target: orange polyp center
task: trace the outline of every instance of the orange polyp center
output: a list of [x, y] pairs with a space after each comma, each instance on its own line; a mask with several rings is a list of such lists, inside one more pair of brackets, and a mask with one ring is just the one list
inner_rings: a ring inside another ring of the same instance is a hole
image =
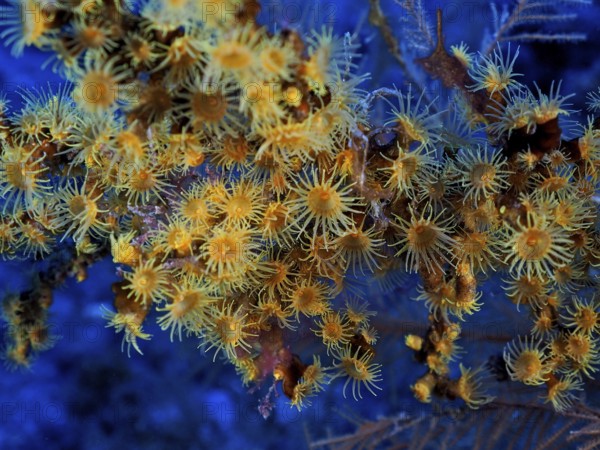
[[214, 51], [213, 56], [225, 68], [239, 70], [249, 67], [252, 61], [252, 54], [246, 47], [238, 43], [231, 42], [229, 43], [224, 43]]
[[576, 320], [579, 326], [585, 330], [590, 330], [594, 328], [598, 321], [598, 317], [595, 312], [587, 308], [581, 310]]
[[239, 329], [241, 324], [236, 321], [234, 317], [229, 316], [225, 316], [217, 320], [217, 331], [223, 342], [229, 345], [233, 345], [239, 340], [240, 336]]
[[486, 86], [486, 90], [491, 93], [491, 92], [504, 90], [510, 83], [510, 78], [502, 74], [497, 70], [491, 67], [485, 79], [484, 83]]
[[100, 71], [91, 71], [85, 75], [81, 83], [84, 90], [82, 94], [82, 101], [85, 103], [89, 103], [94, 104], [100, 107], [107, 108], [113, 104], [115, 100], [117, 85], [115, 81], [111, 76]]
[[78, 196], [73, 197], [69, 203], [69, 209], [72, 214], [76, 216], [85, 211], [86, 206], [86, 202], [84, 197], [80, 195], [76, 195]]
[[397, 176], [402, 179], [407, 180], [411, 178], [416, 172], [417, 166], [417, 159], [411, 156], [407, 156], [400, 160], [395, 161], [395, 168]]
[[367, 248], [369, 245], [369, 238], [362, 233], [358, 232], [354, 233], [351, 233], [343, 237], [342, 244], [346, 249], [358, 251]]
[[243, 162], [246, 158], [248, 153], [248, 146], [246, 140], [241, 137], [235, 138], [229, 136], [225, 138], [223, 150], [227, 157], [234, 161], [239, 163]]
[[155, 273], [151, 270], [145, 270], [136, 275], [133, 280], [132, 283], [134, 286], [141, 290], [146, 294], [150, 293], [154, 288], [156, 284], [156, 278]]
[[7, 182], [15, 187], [19, 189], [25, 189], [27, 186], [25, 165], [17, 163], [13, 163], [11, 164], [7, 164], [6, 171]]
[[184, 300], [182, 300], [174, 305], [171, 309], [171, 315], [176, 318], [180, 318], [185, 316], [192, 308], [192, 305]]
[[495, 176], [495, 168], [488, 164], [476, 164], [473, 168], [471, 172], [471, 181], [474, 185], [479, 186], [486, 186], [490, 184], [493, 180]]
[[197, 118], [210, 122], [219, 122], [224, 118], [227, 112], [227, 100], [222, 93], [209, 94], [201, 92], [199, 92], [193, 95], [191, 102], [192, 111]]
[[590, 349], [590, 345], [589, 340], [585, 338], [580, 336], [572, 335], [569, 339], [569, 346], [568, 344], [569, 349], [575, 356], [580, 357], [587, 355]]
[[131, 51], [135, 58], [139, 59], [141, 61], [145, 61], [150, 58], [151, 52], [151, 48], [147, 41], [137, 38], [131, 41], [130, 46]]
[[542, 292], [542, 287], [539, 282], [537, 278], [531, 279], [527, 278], [523, 278], [518, 281], [519, 289], [525, 297], [531, 297], [538, 294]]
[[323, 329], [323, 333], [324, 337], [330, 340], [337, 340], [343, 335], [343, 330], [340, 324], [336, 322], [328, 322]]
[[308, 205], [312, 212], [316, 215], [324, 217], [330, 217], [340, 207], [340, 198], [338, 193], [334, 190], [324, 186], [315, 186], [308, 194]]
[[89, 26], [81, 32], [81, 39], [87, 47], [92, 48], [98, 48], [102, 46], [105, 41], [105, 36], [102, 30], [95, 26]]
[[534, 229], [529, 229], [522, 233], [518, 240], [517, 251], [521, 259], [533, 261], [542, 259], [546, 255], [551, 244], [551, 238], [549, 233], [543, 230], [532, 228]]
[[231, 249], [232, 248], [228, 245], [226, 244], [222, 246], [220, 250], [219, 255], [222, 260], [224, 260]]
[[408, 239], [411, 244], [418, 247], [430, 246], [434, 244], [436, 240], [437, 235], [436, 230], [427, 224], [420, 223], [415, 225], [408, 230]]
[[522, 380], [526, 380], [531, 378], [540, 372], [542, 368], [542, 364], [538, 356], [534, 353], [529, 351], [525, 351], [520, 355], [515, 363], [515, 371], [518, 378]]
[[237, 195], [232, 198], [229, 202], [227, 209], [227, 213], [230, 219], [243, 219], [249, 216], [252, 211], [252, 203], [251, 199], [244, 195]]
[[343, 361], [343, 366], [345, 371], [351, 378], [361, 380], [365, 380], [368, 376], [368, 371], [366, 365], [361, 361], [355, 358], [345, 358]]
[[552, 326], [552, 318], [545, 314], [538, 318], [537, 325], [538, 323], [538, 328], [544, 330], [550, 330]]
[[464, 245], [464, 249], [467, 254], [477, 255], [482, 253], [485, 247], [486, 243], [486, 236], [481, 233], [471, 233], [467, 237], [463, 243]]
[[150, 172], [142, 170], [133, 177], [132, 176], [131, 185], [135, 190], [149, 190], [154, 186], [155, 182], [154, 178]]
[[554, 272], [555, 278], [557, 283], [561, 284], [566, 283], [572, 279], [572, 270], [570, 266], [566, 266], [559, 268]]
[[183, 212], [186, 217], [196, 220], [203, 220], [207, 217], [208, 213], [207, 208], [205, 202], [201, 199], [192, 199], [183, 207]]
[[313, 289], [309, 288], [304, 288], [298, 293], [299, 304], [303, 306], [307, 306], [314, 302], [316, 298], [316, 294]]

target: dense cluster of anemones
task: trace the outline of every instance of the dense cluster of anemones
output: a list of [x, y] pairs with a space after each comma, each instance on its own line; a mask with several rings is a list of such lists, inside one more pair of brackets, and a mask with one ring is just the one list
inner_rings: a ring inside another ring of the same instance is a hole
[[[115, 308], [103, 310], [109, 326], [123, 334], [123, 346], [140, 352], [150, 337], [143, 325], [152, 318], [172, 338], [195, 337], [201, 349], [234, 364], [244, 383], [261, 383], [272, 375], [295, 406], [302, 407], [330, 381], [342, 377], [355, 398], [381, 390], [381, 367], [373, 350], [378, 337], [365, 299], [399, 286], [401, 270], [420, 274], [419, 297], [430, 311], [431, 326], [425, 336], [407, 335], [406, 342], [427, 369], [411, 388], [417, 399], [427, 402], [439, 392], [477, 407], [491, 400], [482, 381], [482, 370], [460, 366], [461, 376], [451, 381], [449, 365], [458, 359], [461, 324], [486, 304], [477, 283], [484, 276], [503, 271], [510, 300], [531, 310], [533, 338], [518, 339], [506, 347], [505, 362], [510, 378], [532, 385], [546, 384], [547, 398], [559, 409], [569, 406], [582, 380], [597, 371], [598, 304], [589, 298], [591, 269], [600, 260], [594, 197], [600, 164], [600, 135], [593, 119], [581, 127], [581, 138], [562, 141], [558, 119], [570, 112], [558, 86], [545, 95], [514, 81], [514, 58], [499, 52], [476, 60], [463, 50], [464, 90], [456, 92], [454, 112], [409, 91], [388, 91], [391, 118], [380, 128], [370, 122], [371, 97], [357, 88], [364, 78], [353, 74], [358, 46], [349, 35], [340, 40], [327, 27], [304, 36], [287, 28], [274, 34], [256, 23], [255, 3], [232, 0], [234, 14], [203, 16], [197, 2], [150, 1], [136, 14], [111, 1], [87, 8], [53, 2], [43, 26], [17, 14], [24, 5], [18, 1], [2, 35], [18, 54], [29, 44], [54, 52], [53, 68], [72, 83], [72, 88], [25, 93], [21, 109], [11, 114], [0, 107], [0, 251], [7, 258], [46, 258], [61, 245], [71, 245], [79, 256], [111, 254], [122, 279], [113, 285]], [[15, 364], [26, 365], [36, 348], [31, 337], [13, 335], [6, 354]], [[294, 334], [308, 329], [322, 352], [293, 348]], [[5, 308], [8, 321], [25, 305], [12, 295]], [[485, 100], [477, 112], [462, 92], [479, 93]]]

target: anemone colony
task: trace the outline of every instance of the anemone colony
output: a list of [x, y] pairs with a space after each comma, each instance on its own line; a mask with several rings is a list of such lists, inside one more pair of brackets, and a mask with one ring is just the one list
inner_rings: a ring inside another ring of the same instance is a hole
[[[430, 312], [427, 333], [405, 337], [425, 372], [411, 387], [416, 398], [427, 403], [433, 395], [462, 399], [473, 408], [493, 400], [482, 381], [483, 368], [460, 367], [460, 377], [451, 379], [448, 365], [458, 364], [461, 324], [486, 305], [477, 281], [495, 271], [504, 274], [506, 297], [531, 316], [531, 335], [517, 337], [505, 347], [504, 362], [511, 379], [540, 387], [557, 410], [569, 407], [586, 379], [593, 378], [598, 369], [599, 306], [594, 271], [600, 260], [595, 194], [600, 171], [600, 130], [592, 114], [585, 124], [570, 126], [571, 137], [564, 137], [558, 119], [572, 113], [558, 83], [547, 94], [521, 83], [513, 67], [519, 51], [495, 49], [488, 55], [471, 55], [464, 44], [445, 51], [440, 30], [436, 52], [420, 62], [434, 76], [441, 75], [430, 68], [437, 60], [454, 68], [443, 81], [453, 88], [453, 107], [446, 110], [411, 90], [382, 90], [376, 95], [357, 89], [366, 76], [355, 75], [358, 46], [350, 35], [338, 39], [327, 27], [304, 35], [287, 28], [273, 33], [255, 22], [259, 5], [252, 1], [150, 0], [142, 7], [110, 0], [85, 2], [21, 0], [4, 16], [1, 36], [18, 56], [29, 45], [53, 52], [47, 64], [71, 83], [55, 92], [24, 91], [22, 109], [9, 115], [3, 101], [0, 119], [0, 193], [3, 198], [0, 223], [0, 250], [5, 258], [52, 259], [64, 246], [73, 248], [70, 266], [48, 271], [30, 291], [4, 299], [4, 317], [12, 324], [6, 358], [15, 366], [29, 366], [32, 355], [52, 344], [45, 325], [53, 286], [70, 273], [84, 279], [86, 265], [110, 253], [123, 279], [113, 285], [114, 309], [104, 311], [109, 325], [123, 335], [123, 345], [139, 353], [151, 336], [143, 330], [149, 316], [173, 339], [191, 335], [203, 350], [234, 364], [244, 383], [260, 383], [275, 377], [294, 406], [302, 407], [330, 381], [341, 377], [355, 398], [381, 389], [381, 366], [375, 355], [377, 332], [369, 325], [373, 313], [361, 295], [378, 295], [395, 286], [398, 271], [418, 272], [421, 281], [418, 298]], [[310, 355], [291, 338], [300, 329], [309, 330], [323, 350]], [[389, 120], [379, 128], [370, 118], [371, 106], [380, 97], [389, 107]], [[589, 94], [589, 114], [600, 111], [600, 93]]]

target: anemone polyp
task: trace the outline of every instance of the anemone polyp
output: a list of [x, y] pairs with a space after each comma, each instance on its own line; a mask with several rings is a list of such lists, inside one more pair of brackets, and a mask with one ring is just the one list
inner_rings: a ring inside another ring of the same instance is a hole
[[401, 246], [395, 256], [406, 254], [405, 268], [410, 271], [419, 271], [422, 265], [427, 271], [432, 271], [436, 268], [441, 268], [445, 262], [449, 261], [448, 256], [443, 251], [451, 249], [457, 245], [455, 239], [449, 235], [452, 228], [450, 224], [452, 218], [441, 219], [444, 210], [434, 217], [432, 207], [427, 207], [421, 213], [419, 217], [412, 209], [409, 221], [398, 216], [401, 239], [393, 245]]
[[520, 336], [517, 340], [512, 342], [507, 345], [504, 350], [504, 359], [511, 379], [516, 380], [529, 385], [539, 385], [545, 382], [550, 369], [547, 363], [547, 357], [543, 351], [540, 342], [531, 340], [527, 336], [522, 340]]
[[320, 178], [314, 170], [312, 176], [301, 178], [299, 183], [293, 189], [299, 197], [290, 203], [290, 211], [296, 214], [294, 218], [294, 226], [302, 232], [312, 223], [313, 237], [319, 232], [326, 237], [330, 231], [339, 236], [352, 226], [352, 220], [349, 214], [356, 212], [357, 199], [351, 195], [351, 186], [343, 186], [344, 179], [340, 179], [335, 182], [331, 177], [327, 178], [322, 171]]
[[505, 262], [510, 264], [510, 271], [519, 274], [525, 273], [529, 276], [552, 276], [554, 269], [558, 266], [569, 263], [572, 258], [570, 249], [572, 242], [564, 230], [557, 226], [552, 224], [546, 219], [533, 213], [528, 213], [525, 223], [519, 222], [517, 227], [509, 226], [504, 245], [505, 256]]

